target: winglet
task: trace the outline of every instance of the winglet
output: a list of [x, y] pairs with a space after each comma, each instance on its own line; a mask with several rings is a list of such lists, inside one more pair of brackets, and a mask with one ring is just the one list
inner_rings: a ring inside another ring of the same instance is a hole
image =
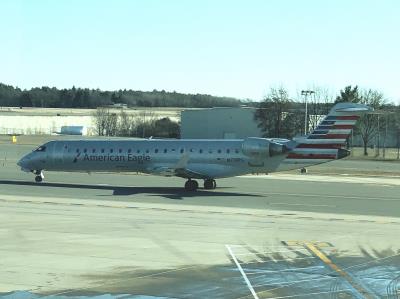
[[332, 112], [347, 113], [356, 113], [371, 112], [375, 110], [371, 107], [363, 104], [353, 103], [338, 103], [332, 108], [329, 114], [335, 114]]

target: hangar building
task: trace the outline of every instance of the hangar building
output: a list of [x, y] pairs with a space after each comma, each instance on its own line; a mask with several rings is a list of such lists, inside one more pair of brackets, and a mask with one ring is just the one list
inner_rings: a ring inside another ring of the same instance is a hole
[[185, 110], [181, 112], [181, 139], [240, 139], [248, 137], [261, 137], [262, 133], [254, 119], [255, 108], [245, 107], [216, 107], [218, 108], [213, 108], [194, 110]]

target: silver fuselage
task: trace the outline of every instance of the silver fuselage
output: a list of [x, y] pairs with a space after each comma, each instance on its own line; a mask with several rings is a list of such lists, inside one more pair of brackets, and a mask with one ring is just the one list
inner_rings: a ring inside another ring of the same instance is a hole
[[43, 145], [46, 149], [42, 151], [33, 151], [21, 159], [18, 164], [26, 171], [39, 170], [57, 171], [100, 172], [139, 172], [160, 175], [175, 175], [164, 170], [175, 169], [182, 159], [186, 159], [185, 168], [202, 175], [178, 175], [183, 177], [200, 178], [217, 178], [228, 177], [252, 173], [263, 173], [276, 171], [286, 156], [285, 154], [273, 156], [250, 156], [244, 154], [242, 148], [243, 140], [155, 140], [89, 140], [51, 141]]

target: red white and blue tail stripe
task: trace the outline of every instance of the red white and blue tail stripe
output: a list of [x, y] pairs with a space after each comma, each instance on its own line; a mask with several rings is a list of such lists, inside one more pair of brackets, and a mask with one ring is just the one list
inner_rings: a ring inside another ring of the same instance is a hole
[[307, 136], [296, 139], [297, 144], [287, 156], [285, 163], [295, 164], [304, 166], [323, 163], [331, 160], [345, 158], [349, 153], [349, 151], [345, 149], [346, 143], [361, 114], [372, 110], [371, 108], [362, 104], [350, 103], [338, 103], [331, 109], [329, 113], [321, 122], [313, 132]]

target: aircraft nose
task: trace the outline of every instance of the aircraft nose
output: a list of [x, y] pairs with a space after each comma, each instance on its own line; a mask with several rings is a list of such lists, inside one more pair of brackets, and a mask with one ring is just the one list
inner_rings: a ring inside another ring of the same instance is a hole
[[26, 157], [21, 158], [17, 163], [17, 165], [21, 167], [21, 169], [25, 170], [29, 169], [29, 163], [30, 159], [25, 156]]
[[23, 167], [25, 165], [26, 161], [26, 160], [24, 157], [20, 159], [17, 163], [18, 166]]

